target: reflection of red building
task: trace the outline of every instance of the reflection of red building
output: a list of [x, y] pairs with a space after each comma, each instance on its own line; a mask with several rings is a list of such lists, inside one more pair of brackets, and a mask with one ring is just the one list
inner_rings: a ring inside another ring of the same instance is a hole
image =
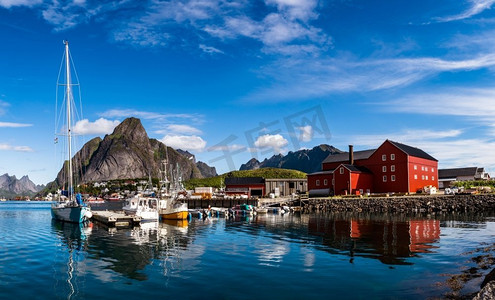
[[409, 221], [410, 239], [411, 237], [410, 248], [411, 252], [418, 253], [424, 252], [428, 252], [428, 249], [432, 248], [430, 244], [436, 241], [440, 238], [440, 221], [436, 220], [422, 220], [420, 221], [417, 220], [413, 221]]
[[404, 259], [418, 253], [422, 253], [427, 252], [435, 246], [431, 245], [440, 239], [440, 222], [437, 220], [415, 220], [407, 221], [351, 219], [352, 220], [329, 220], [325, 218], [310, 218], [308, 225], [309, 231], [318, 235], [323, 235], [323, 243], [331, 247], [343, 250], [349, 250], [352, 256], [360, 256], [376, 258], [386, 264], [408, 264]]
[[350, 194], [397, 192], [415, 192], [423, 187], [432, 185], [438, 188], [438, 161], [423, 150], [392, 141], [387, 140], [376, 149], [354, 152], [351, 145], [349, 152], [329, 156], [322, 162], [322, 171], [308, 175], [308, 187], [310, 195], [327, 194], [333, 193], [337, 195]]

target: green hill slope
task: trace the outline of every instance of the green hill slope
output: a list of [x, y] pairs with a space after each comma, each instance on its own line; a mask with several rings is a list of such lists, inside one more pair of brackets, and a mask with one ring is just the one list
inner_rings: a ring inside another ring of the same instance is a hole
[[223, 183], [225, 178], [230, 177], [262, 177], [266, 179], [273, 179], [296, 178], [306, 178], [306, 173], [300, 171], [294, 170], [283, 169], [275, 168], [261, 168], [263, 169], [250, 170], [238, 171], [234, 171], [210, 178], [192, 179], [184, 182], [186, 189], [193, 189], [196, 187], [204, 187], [204, 186], [216, 188], [220, 188]]

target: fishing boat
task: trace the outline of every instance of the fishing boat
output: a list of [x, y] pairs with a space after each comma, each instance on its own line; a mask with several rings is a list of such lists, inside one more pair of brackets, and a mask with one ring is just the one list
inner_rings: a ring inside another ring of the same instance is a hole
[[[74, 113], [74, 96], [72, 91], [71, 70], [69, 49], [69, 45], [68, 41], [64, 41], [65, 47], [64, 55], [65, 61], [65, 82], [56, 84], [64, 87], [65, 122], [65, 126], [62, 126], [64, 132], [60, 134], [66, 138], [67, 146], [67, 163], [64, 163], [65, 185], [58, 198], [58, 201], [52, 204], [51, 209], [52, 218], [61, 221], [75, 223], [82, 223], [88, 221], [92, 216], [91, 208], [84, 204], [81, 194], [74, 193], [74, 174], [72, 156], [73, 141]], [[54, 140], [58, 141], [58, 137]]]
[[179, 166], [177, 163], [176, 171], [173, 177], [172, 175], [174, 187], [169, 192], [169, 187], [170, 183], [168, 180], [167, 172], [168, 158], [168, 151], [167, 153], [167, 158], [162, 161], [163, 169], [161, 172], [162, 176], [160, 192], [161, 192], [159, 203], [159, 214], [162, 220], [187, 220], [189, 212], [187, 203], [184, 203], [181, 199], [187, 194], [183, 185], [180, 172]]
[[158, 199], [154, 197], [148, 197], [144, 195], [139, 193], [139, 194], [127, 199], [126, 204], [123, 208], [124, 212], [128, 215], [135, 215], [141, 217], [142, 222], [151, 222], [158, 221], [159, 216], [158, 213]]
[[152, 183], [151, 176], [149, 176], [149, 181], [147, 186], [143, 190], [132, 197], [126, 199], [126, 203], [123, 207], [123, 211], [128, 215], [135, 215], [141, 217], [142, 222], [153, 222], [158, 221], [159, 217], [158, 210], [158, 200], [155, 196]]

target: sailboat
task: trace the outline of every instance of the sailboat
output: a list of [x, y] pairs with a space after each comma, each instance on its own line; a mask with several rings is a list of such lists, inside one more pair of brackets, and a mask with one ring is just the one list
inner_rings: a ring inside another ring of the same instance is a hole
[[57, 84], [65, 87], [64, 100], [66, 108], [65, 116], [66, 126], [63, 127], [65, 132], [62, 134], [67, 140], [67, 163], [64, 164], [66, 179], [66, 190], [61, 191], [61, 195], [58, 200], [58, 201], [52, 204], [51, 209], [52, 218], [61, 221], [75, 223], [84, 223], [92, 217], [91, 209], [83, 203], [81, 195], [74, 193], [74, 175], [72, 158], [73, 136], [72, 130], [73, 126], [74, 113], [73, 104], [74, 98], [72, 90], [71, 74], [69, 50], [69, 45], [68, 41], [64, 41], [65, 47], [64, 57], [65, 59], [65, 83]]

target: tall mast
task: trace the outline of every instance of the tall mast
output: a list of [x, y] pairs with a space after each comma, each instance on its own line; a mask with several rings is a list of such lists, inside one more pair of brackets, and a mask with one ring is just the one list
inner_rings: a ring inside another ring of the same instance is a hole
[[69, 200], [73, 200], [73, 177], [72, 154], [72, 149], [71, 116], [71, 106], [72, 98], [71, 87], [70, 68], [69, 49], [69, 45], [68, 41], [64, 41], [65, 47], [66, 69], [66, 98], [67, 104], [66, 102], [67, 114], [67, 126], [68, 148], [68, 192]]

